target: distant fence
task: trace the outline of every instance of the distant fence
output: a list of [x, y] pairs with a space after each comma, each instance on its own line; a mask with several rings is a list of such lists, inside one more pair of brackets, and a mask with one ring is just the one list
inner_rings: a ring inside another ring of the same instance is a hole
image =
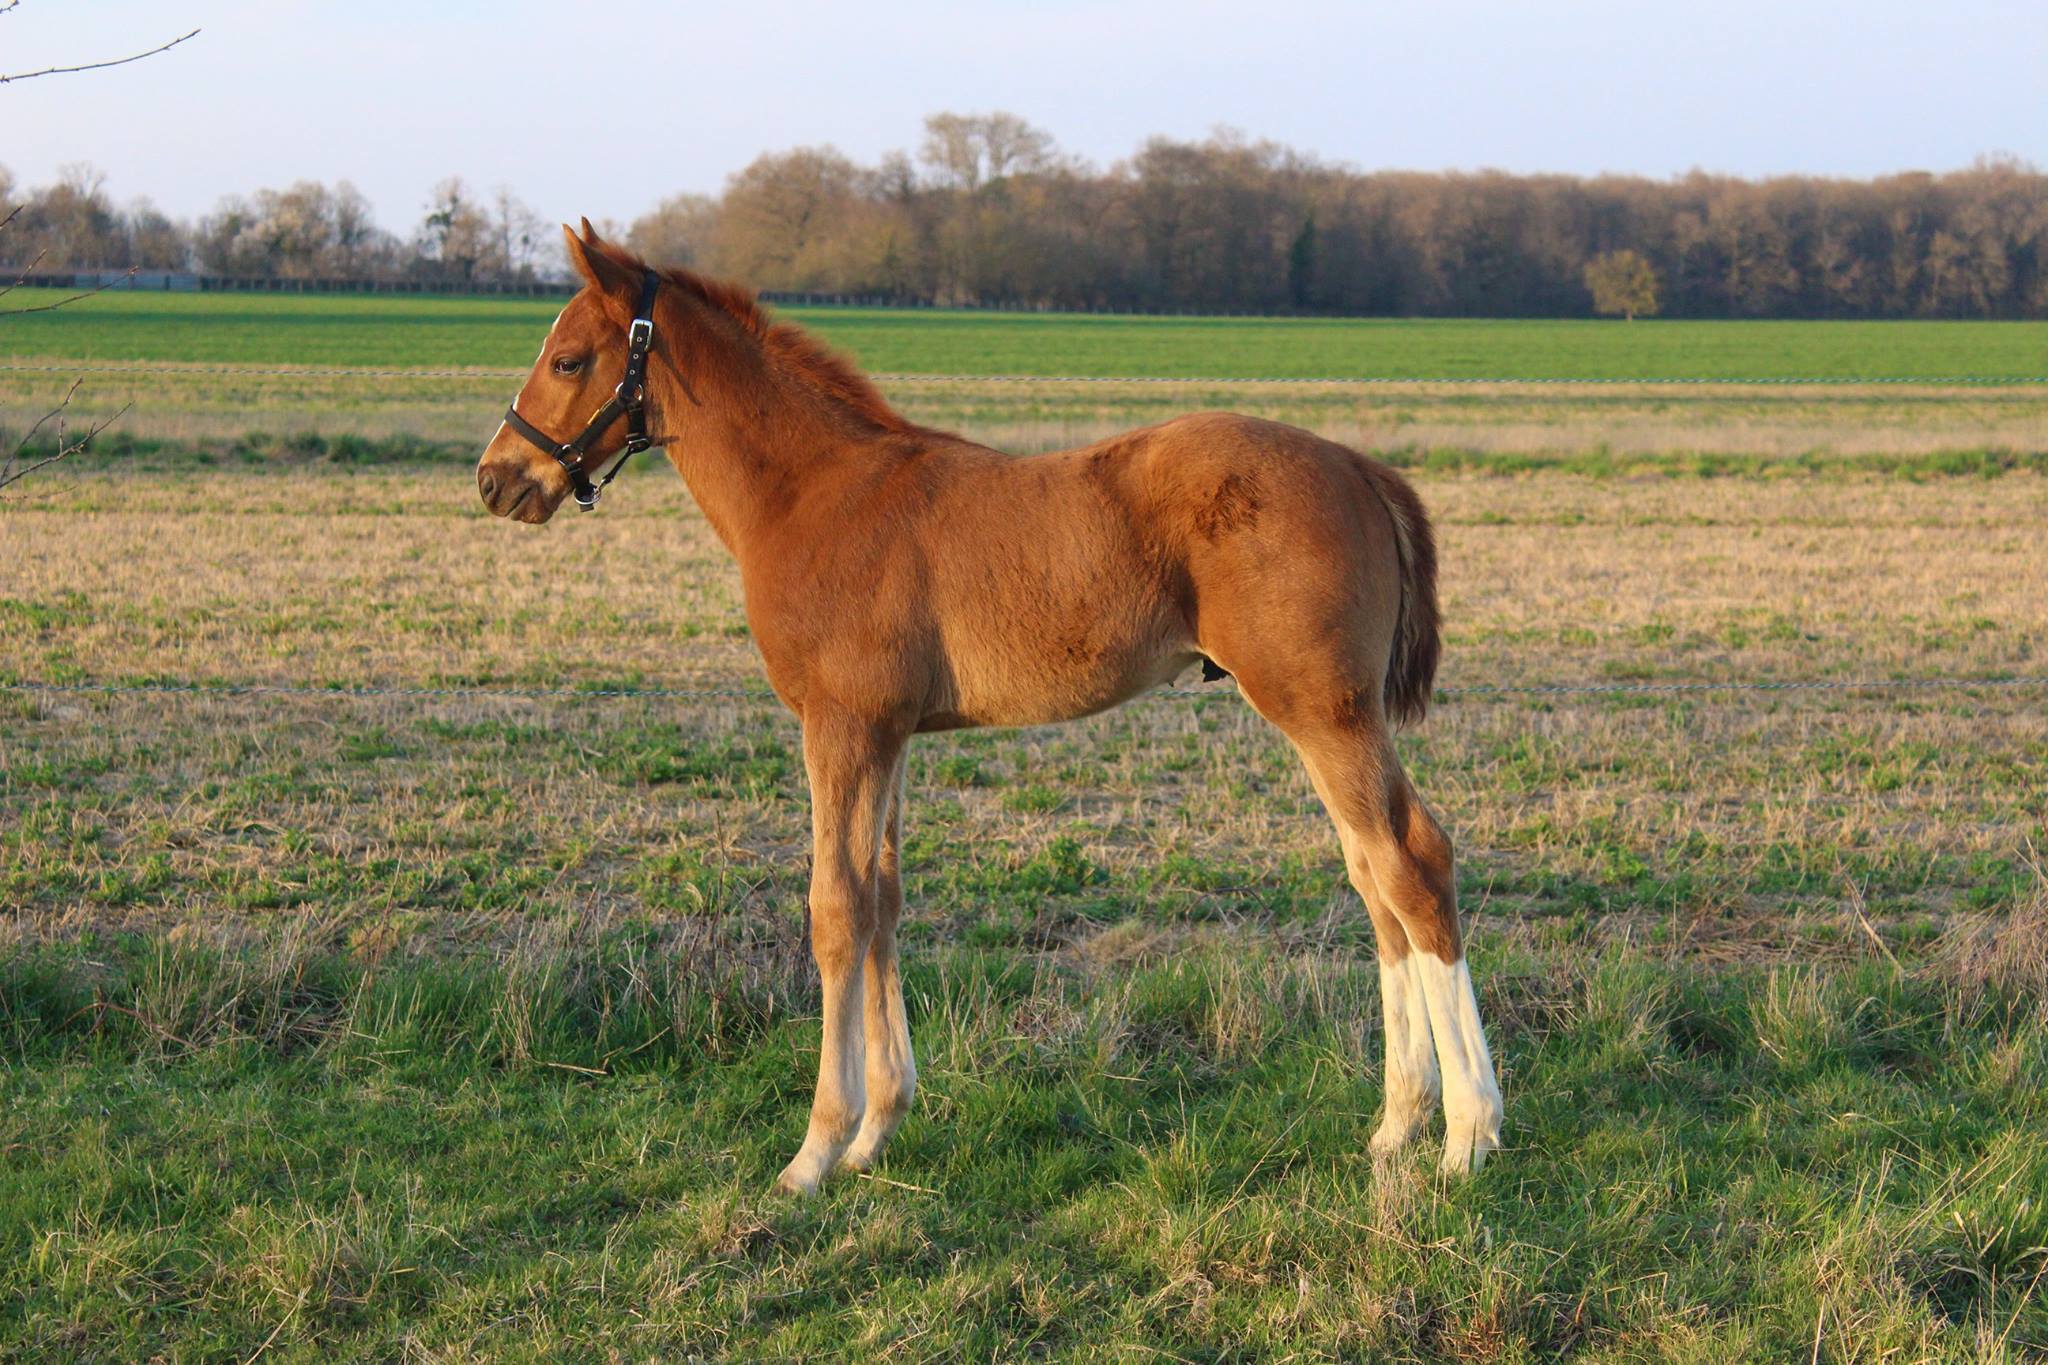
[[79, 290], [124, 289], [153, 292], [228, 292], [346, 294], [486, 295], [521, 297], [566, 297], [581, 286], [564, 281], [494, 281], [359, 277], [290, 277], [217, 275], [186, 271], [132, 270], [24, 271], [0, 265], [0, 281], [18, 281], [24, 286]]
[[[549, 298], [565, 298], [581, 287], [579, 282], [562, 280], [498, 281], [336, 276], [298, 277], [217, 275], [191, 271], [98, 269], [24, 271], [18, 267], [0, 265], [0, 282], [18, 282], [24, 286], [77, 290], [127, 289], [151, 292], [234, 292], [304, 294], [383, 294], [495, 296]], [[811, 291], [759, 290], [756, 297], [772, 305], [807, 307], [846, 307], [917, 310], [944, 309], [1022, 313], [1075, 313], [1134, 316], [1265, 317], [1328, 316], [1319, 314], [1184, 307], [1096, 306], [1007, 300], [942, 302], [898, 295]]]

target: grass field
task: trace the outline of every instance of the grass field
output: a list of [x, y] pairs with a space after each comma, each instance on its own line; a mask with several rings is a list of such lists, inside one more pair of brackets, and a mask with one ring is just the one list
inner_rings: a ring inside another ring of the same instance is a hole
[[[800, 914], [807, 824], [795, 728], [769, 703], [0, 695], [0, 1353], [32, 1358], [823, 1358], [847, 1352], [897, 1359], [2001, 1360], [2048, 1352], [2048, 879], [2042, 874], [2048, 723], [2038, 692], [1826, 693], [1445, 701], [1403, 751], [1459, 843], [1461, 898], [1509, 1100], [1508, 1150], [1469, 1185], [1436, 1184], [1425, 1153], [1376, 1168], [1363, 1149], [1380, 1093], [1370, 935], [1299, 765], [1224, 686], [1051, 731], [930, 737], [914, 751], [908, 991], [924, 1089], [881, 1174], [795, 1206], [765, 1192], [800, 1135], [817, 1034]], [[734, 574], [671, 475], [637, 471], [602, 515], [526, 529], [483, 517], [463, 465], [263, 460], [212, 465], [91, 463], [0, 509], [0, 672], [12, 678], [756, 686]], [[1679, 677], [1860, 677], [2037, 669], [2048, 642], [2048, 480], [2028, 473], [1904, 482], [1790, 465], [1773, 478], [1423, 473], [1445, 546], [1448, 684]]]
[[[2042, 377], [2048, 373], [2048, 322], [1886, 322], [1484, 321], [1134, 317], [853, 309], [789, 309], [787, 315], [812, 327], [873, 371], [885, 373], [1280, 378], [1705, 379]], [[561, 303], [545, 300], [149, 293], [113, 290], [57, 311], [10, 318], [0, 330], [0, 358], [409, 367], [527, 367]], [[9, 306], [34, 306], [62, 295], [24, 290], [10, 295]]]
[[[682, 700], [0, 694], [0, 1359], [789, 1359], [1998, 1361], [2048, 1358], [2048, 710], [2038, 689], [1446, 698], [1402, 752], [1458, 844], [1461, 906], [1508, 1101], [1507, 1149], [1472, 1183], [1438, 1184], [1427, 1154], [1375, 1165], [1364, 1148], [1379, 1102], [1379, 1012], [1369, 930], [1300, 765], [1224, 684], [1054, 730], [927, 736], [912, 753], [905, 975], [922, 1092], [880, 1172], [799, 1206], [766, 1194], [803, 1128], [818, 1031], [802, 918], [808, 821], [795, 725], [758, 696]], [[1017, 450], [1070, 444], [1198, 406], [1262, 411], [1371, 448], [1412, 469], [1440, 524], [1448, 631], [1443, 684], [1988, 676], [2048, 668], [2048, 389], [1106, 385], [892, 383], [911, 414]], [[469, 472], [514, 380], [205, 375], [91, 376], [78, 412], [136, 405], [106, 446], [0, 497], [0, 680], [758, 689], [735, 573], [670, 471], [643, 462], [596, 515], [528, 529], [483, 514]], [[830, 312], [822, 326], [878, 369], [1037, 373], [1606, 375], [2036, 372], [2048, 331], [2016, 325], [1290, 323]], [[552, 304], [112, 295], [0, 328], [17, 359], [524, 366]], [[18, 432], [69, 377], [0, 371], [0, 424]]]

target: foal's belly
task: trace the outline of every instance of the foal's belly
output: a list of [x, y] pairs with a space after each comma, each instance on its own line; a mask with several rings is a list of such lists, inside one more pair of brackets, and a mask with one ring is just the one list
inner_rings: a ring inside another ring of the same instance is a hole
[[1042, 650], [977, 651], [948, 658], [947, 680], [917, 728], [928, 731], [980, 726], [1029, 726], [1070, 720], [1112, 708], [1178, 676], [1200, 657], [1183, 641], [1169, 639], [1163, 631], [1146, 639], [1117, 642], [1118, 647], [1100, 653], [1072, 652], [1055, 640]]
[[1155, 508], [1125, 495], [1108, 476], [1090, 476], [1078, 456], [1049, 456], [989, 466], [987, 480], [962, 485], [939, 510], [925, 558], [927, 617], [938, 643], [937, 682], [921, 728], [1034, 725], [1067, 720], [1108, 709], [1176, 676], [1196, 659], [1179, 557], [1162, 542]]

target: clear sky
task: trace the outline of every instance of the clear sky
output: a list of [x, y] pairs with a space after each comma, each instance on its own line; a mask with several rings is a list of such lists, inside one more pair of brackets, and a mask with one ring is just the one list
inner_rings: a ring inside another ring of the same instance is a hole
[[1647, 0], [1441, 0], [1435, 3], [1311, 3], [1306, 0], [1120, 0], [990, 4], [761, 0], [729, 5], [509, 0], [26, 0], [0, 19], [0, 74], [121, 55], [198, 26], [205, 32], [181, 49], [126, 68], [0, 86], [0, 159], [24, 185], [45, 183], [68, 161], [97, 164], [118, 200], [146, 195], [177, 217], [202, 214], [221, 196], [305, 178], [354, 181], [390, 229], [411, 229], [435, 180], [456, 172], [482, 190], [506, 183], [545, 217], [630, 219], [670, 192], [712, 190], [761, 151], [829, 142], [861, 161], [917, 144], [925, 113], [1009, 109], [1050, 130], [1065, 149], [1107, 166], [1154, 133], [1196, 138], [1223, 124], [1357, 167], [1676, 174], [1695, 167], [1747, 175], [1794, 172], [1863, 176], [1905, 169], [1950, 169], [1999, 151], [2048, 163], [2048, 0], [1866, 0], [1862, 3], [1736, 0], [1680, 5]]

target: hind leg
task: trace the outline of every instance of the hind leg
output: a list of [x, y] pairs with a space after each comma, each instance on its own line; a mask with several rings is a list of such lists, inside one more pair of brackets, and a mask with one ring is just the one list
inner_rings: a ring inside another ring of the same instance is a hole
[[1381, 975], [1388, 1036], [1387, 1108], [1373, 1145], [1377, 1151], [1397, 1149], [1426, 1121], [1439, 1083], [1446, 1123], [1442, 1168], [1451, 1173], [1475, 1172], [1499, 1145], [1501, 1099], [1463, 952], [1449, 840], [1408, 782], [1376, 707], [1359, 708], [1356, 691], [1346, 691], [1342, 703], [1321, 709], [1322, 719], [1308, 719], [1300, 709], [1276, 719], [1302, 754], [1319, 795], [1338, 826], [1350, 875], [1373, 915], [1381, 949]]
[[1371, 882], [1407, 934], [1412, 953], [1404, 960], [1409, 976], [1408, 1000], [1426, 1014], [1441, 1076], [1446, 1133], [1442, 1164], [1448, 1174], [1475, 1172], [1498, 1146], [1502, 1103], [1462, 946], [1449, 841], [1409, 783], [1383, 731], [1373, 736], [1352, 736], [1344, 747], [1359, 755], [1350, 762], [1348, 777], [1331, 783], [1343, 806], [1339, 816], [1363, 849]]
[[[1369, 1144], [1375, 1154], [1390, 1155], [1406, 1147], [1434, 1115], [1440, 1098], [1440, 1076], [1427, 1011], [1406, 930], [1380, 899], [1360, 843], [1340, 820], [1336, 824], [1351, 884], [1364, 902], [1375, 931], [1385, 1044], [1384, 1101], [1381, 1121]], [[1310, 774], [1327, 809], [1335, 809], [1312, 768]]]

